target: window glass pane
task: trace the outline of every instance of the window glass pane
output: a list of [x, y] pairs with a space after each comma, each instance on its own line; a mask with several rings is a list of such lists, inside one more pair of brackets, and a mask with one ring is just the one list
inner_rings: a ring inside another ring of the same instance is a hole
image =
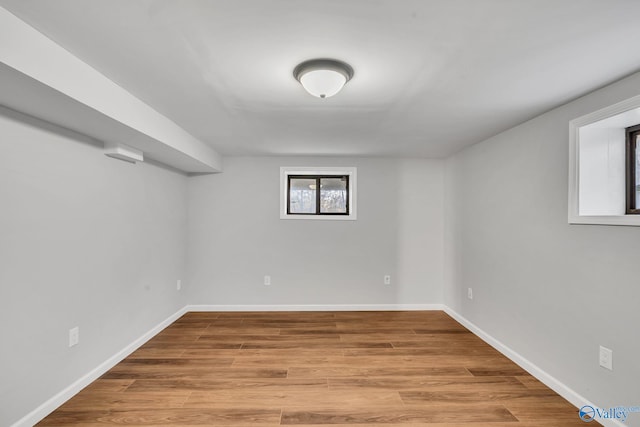
[[308, 213], [315, 214], [316, 210], [316, 180], [307, 178], [290, 178], [290, 182], [289, 190], [290, 198], [289, 213]]
[[635, 187], [636, 195], [636, 205], [632, 209], [638, 209], [638, 205], [640, 202], [640, 135], [636, 135], [635, 147], [635, 151], [636, 159], [635, 157], [636, 165], [636, 183], [635, 181], [636, 189]]
[[320, 205], [320, 213], [347, 213], [347, 177], [336, 177], [334, 178], [321, 178]]

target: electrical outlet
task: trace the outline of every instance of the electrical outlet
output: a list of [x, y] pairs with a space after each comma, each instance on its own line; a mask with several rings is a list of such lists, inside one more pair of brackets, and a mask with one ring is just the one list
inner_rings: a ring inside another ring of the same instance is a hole
[[266, 286], [270, 286], [271, 284], [271, 276], [269, 275], [265, 275], [264, 278], [264, 285]]
[[601, 346], [599, 348], [599, 362], [600, 366], [605, 368], [609, 370], [613, 370], [612, 361], [612, 350]]
[[79, 327], [75, 327], [69, 330], [69, 347], [76, 346], [79, 342]]
[[467, 295], [468, 299], [472, 300], [473, 298], [473, 293], [472, 288], [468, 288], [468, 290]]
[[178, 291], [182, 290], [181, 289], [181, 280], [179, 279], [178, 278], [176, 286]]
[[389, 275], [385, 275], [383, 280], [385, 285], [390, 285], [391, 283], [391, 276]]

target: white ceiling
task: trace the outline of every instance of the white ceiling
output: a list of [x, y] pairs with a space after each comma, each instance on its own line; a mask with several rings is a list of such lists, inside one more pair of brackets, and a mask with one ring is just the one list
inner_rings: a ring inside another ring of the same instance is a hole
[[[443, 157], [640, 69], [639, 0], [128, 0], [0, 0], [0, 4], [224, 155], [343, 155]], [[292, 77], [292, 70], [299, 62], [316, 57], [331, 57], [350, 63], [356, 73], [341, 93], [325, 101], [308, 95]]]

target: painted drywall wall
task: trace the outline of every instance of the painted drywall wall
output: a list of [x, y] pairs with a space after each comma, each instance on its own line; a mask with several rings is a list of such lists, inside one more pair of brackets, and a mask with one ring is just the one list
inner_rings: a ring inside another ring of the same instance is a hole
[[[567, 221], [568, 152], [568, 125], [570, 120], [636, 95], [640, 92], [640, 74], [636, 74], [554, 110], [467, 149], [448, 159], [446, 167], [446, 236], [445, 303], [484, 330], [578, 393], [600, 406], [640, 404], [640, 312], [638, 305], [640, 298], [640, 227], [619, 226], [569, 225]], [[598, 366], [599, 344], [612, 349], [614, 370], [610, 372]], [[640, 414], [634, 414], [626, 421], [628, 426], [640, 426]], [[473, 301], [466, 298], [468, 287], [473, 287]]]
[[[443, 161], [434, 160], [267, 157], [261, 158], [225, 158], [224, 174], [193, 177], [189, 179], [189, 240], [188, 245], [189, 301], [196, 304], [237, 305], [428, 304], [442, 302], [443, 254]], [[281, 166], [357, 166], [357, 189], [358, 217], [355, 221], [285, 220], [279, 218], [279, 175]], [[383, 275], [392, 275], [392, 286], [383, 285]], [[271, 286], [264, 286], [264, 275], [271, 275]]]
[[[176, 280], [184, 277], [186, 238], [186, 176], [149, 164], [131, 164], [103, 156], [101, 145], [75, 134], [6, 109], [0, 109], [0, 343], [0, 425], [11, 425], [63, 389], [121, 350], [186, 304], [185, 298], [176, 291]], [[68, 348], [68, 330], [76, 325], [80, 330], [80, 342], [76, 347]]]

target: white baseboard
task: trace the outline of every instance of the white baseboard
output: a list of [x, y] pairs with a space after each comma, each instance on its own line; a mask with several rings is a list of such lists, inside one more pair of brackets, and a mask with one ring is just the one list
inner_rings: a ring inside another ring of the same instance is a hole
[[175, 321], [187, 311], [185, 306], [183, 307], [130, 344], [92, 370], [58, 393], [12, 425], [12, 427], [31, 427], [48, 415], [92, 382], [97, 379], [149, 340], [163, 329]]
[[190, 305], [186, 307], [188, 311], [224, 311], [228, 312], [235, 311], [313, 311], [405, 311], [420, 310], [424, 311], [439, 310], [444, 310], [445, 306], [441, 304], [328, 304], [324, 305], [306, 304], [300, 305]]
[[[444, 311], [453, 318], [483, 340], [543, 383], [578, 408], [588, 405], [593, 407], [597, 406], [539, 367], [489, 334], [449, 307], [445, 306]], [[607, 427], [626, 427], [624, 423], [614, 419], [602, 419], [598, 418], [597, 421]]]

